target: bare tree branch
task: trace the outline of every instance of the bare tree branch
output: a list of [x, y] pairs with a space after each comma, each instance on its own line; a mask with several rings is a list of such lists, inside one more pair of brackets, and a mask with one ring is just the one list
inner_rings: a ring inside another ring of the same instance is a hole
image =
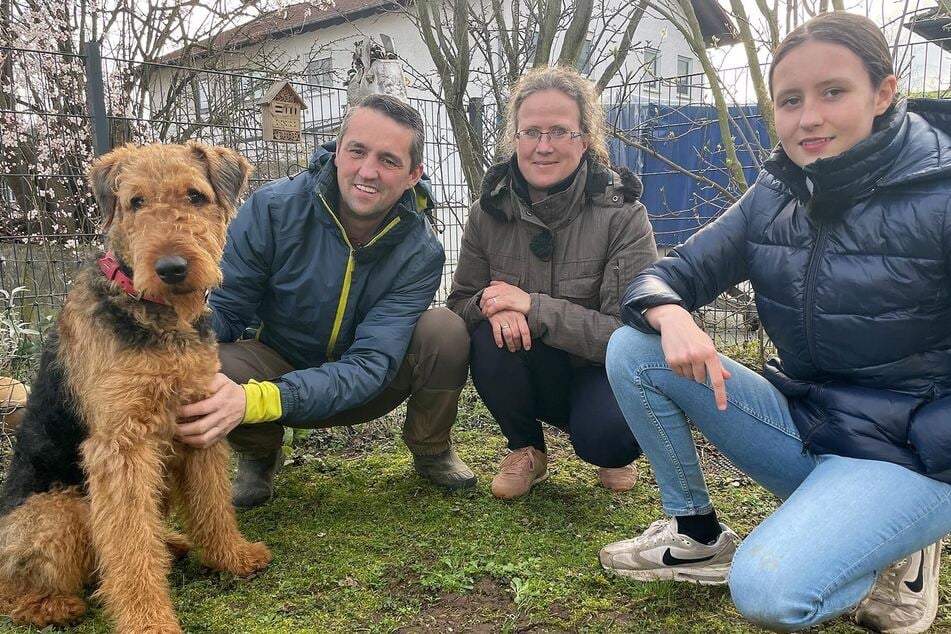
[[559, 64], [565, 66], [574, 66], [578, 61], [585, 42], [590, 23], [593, 6], [593, 0], [578, 0], [575, 4], [574, 13], [566, 30], [560, 54], [558, 60]]
[[624, 33], [615, 51], [612, 52], [612, 57], [611, 61], [602, 73], [596, 84], [597, 91], [601, 93], [609, 83], [616, 75], [621, 66], [626, 59], [630, 50], [634, 35], [648, 6], [649, 0], [640, 0], [634, 7]]
[[731, 7], [735, 16], [741, 39], [747, 59], [751, 80], [760, 114], [765, 122], [770, 140], [770, 144], [774, 145], [779, 141], [776, 133], [771, 101], [760, 63], [757, 48], [752, 33], [749, 20], [742, 0], [730, 0]]

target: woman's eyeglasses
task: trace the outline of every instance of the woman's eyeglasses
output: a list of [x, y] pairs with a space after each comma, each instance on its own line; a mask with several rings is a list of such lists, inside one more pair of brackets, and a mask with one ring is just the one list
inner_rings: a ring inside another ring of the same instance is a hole
[[573, 131], [560, 127], [553, 127], [546, 131], [544, 131], [534, 128], [516, 131], [515, 136], [517, 140], [527, 143], [538, 143], [545, 134], [549, 137], [549, 142], [553, 144], [572, 140], [583, 135], [585, 133]]

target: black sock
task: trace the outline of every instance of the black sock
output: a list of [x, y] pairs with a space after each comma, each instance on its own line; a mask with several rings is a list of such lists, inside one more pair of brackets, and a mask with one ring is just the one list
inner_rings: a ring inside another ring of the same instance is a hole
[[691, 538], [698, 542], [705, 544], [713, 544], [722, 532], [715, 510], [709, 513], [701, 515], [677, 516], [678, 532]]

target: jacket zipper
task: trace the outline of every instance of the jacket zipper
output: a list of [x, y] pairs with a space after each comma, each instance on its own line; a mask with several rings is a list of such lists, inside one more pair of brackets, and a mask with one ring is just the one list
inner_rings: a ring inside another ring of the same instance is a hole
[[801, 440], [802, 446], [801, 454], [805, 455], [811, 446], [812, 438], [816, 432], [828, 422], [827, 418], [823, 416], [823, 419], [815, 425], [811, 427], [805, 437]]
[[825, 224], [819, 224], [819, 231], [810, 259], [806, 281], [804, 297], [804, 325], [806, 341], [811, 363], [816, 370], [820, 369], [816, 351], [813, 328], [814, 299], [815, 291], [815, 280], [824, 244], [827, 234], [827, 230]]
[[[329, 362], [334, 360], [333, 353], [339, 334], [343, 319], [345, 315], [355, 266], [355, 250], [348, 238], [346, 231], [333, 212], [323, 195], [319, 193], [319, 197], [333, 220], [337, 225], [348, 248], [348, 259], [332, 330], [327, 347], [326, 356]], [[361, 248], [366, 248], [374, 244], [401, 221], [398, 215]]]

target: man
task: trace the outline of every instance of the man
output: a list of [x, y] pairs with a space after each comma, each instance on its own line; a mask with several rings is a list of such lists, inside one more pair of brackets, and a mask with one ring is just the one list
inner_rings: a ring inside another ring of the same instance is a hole
[[[238, 456], [238, 470], [232, 493], [237, 507], [253, 507], [271, 499], [273, 477], [282, 462], [282, 425], [309, 428], [356, 424], [379, 418], [409, 398], [402, 436], [413, 455], [416, 472], [436, 484], [451, 489], [473, 487], [477, 478], [450, 447], [450, 428], [457, 414], [458, 397], [466, 379], [469, 341], [463, 321], [445, 308], [428, 309], [439, 286], [445, 256], [426, 215], [433, 205], [428, 187], [421, 182], [424, 129], [419, 113], [394, 97], [373, 94], [348, 111], [336, 142], [317, 149], [307, 172], [270, 183], [254, 192], [232, 223], [222, 263], [224, 282], [210, 297], [222, 368], [210, 387], [211, 397], [184, 407], [178, 431], [181, 442], [202, 448], [227, 436]], [[256, 339], [238, 341], [247, 327], [259, 324]]]

